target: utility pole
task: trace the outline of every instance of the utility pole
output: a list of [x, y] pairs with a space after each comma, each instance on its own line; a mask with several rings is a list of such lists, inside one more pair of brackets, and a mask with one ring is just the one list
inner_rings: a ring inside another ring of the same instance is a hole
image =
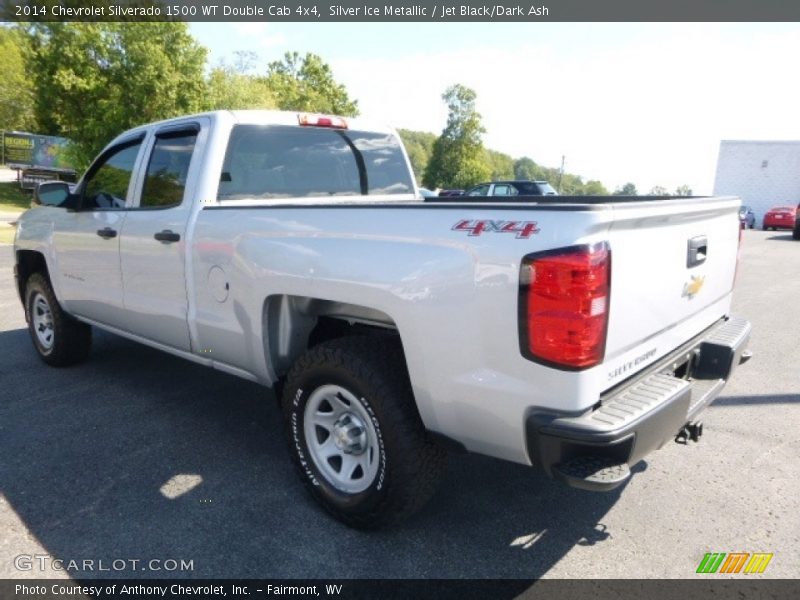
[[557, 186], [557, 190], [560, 195], [561, 193], [561, 185], [564, 171], [565, 161], [565, 155], [562, 155], [562, 159], [560, 168], [558, 181]]

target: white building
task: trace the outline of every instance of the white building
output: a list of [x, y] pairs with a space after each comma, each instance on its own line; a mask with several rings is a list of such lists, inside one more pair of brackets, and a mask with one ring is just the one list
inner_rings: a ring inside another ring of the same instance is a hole
[[766, 141], [722, 140], [720, 148], [713, 195], [734, 195], [740, 197], [744, 205], [749, 205], [756, 214], [756, 224], [760, 227], [764, 213], [770, 208], [780, 205], [797, 206], [800, 201], [800, 141]]

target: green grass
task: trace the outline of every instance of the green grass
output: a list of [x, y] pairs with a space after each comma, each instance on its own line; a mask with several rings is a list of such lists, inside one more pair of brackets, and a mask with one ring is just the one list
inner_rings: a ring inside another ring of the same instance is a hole
[[14, 240], [15, 230], [14, 228], [6, 225], [0, 225], [0, 245], [5, 244], [12, 244]]
[[21, 212], [30, 208], [31, 198], [30, 194], [22, 192], [17, 182], [2, 182], [0, 185], [0, 212]]

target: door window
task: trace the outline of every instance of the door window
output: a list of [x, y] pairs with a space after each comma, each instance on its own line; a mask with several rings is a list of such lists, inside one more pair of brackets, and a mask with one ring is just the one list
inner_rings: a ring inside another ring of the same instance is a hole
[[509, 196], [516, 195], [516, 190], [511, 186], [507, 184], [499, 184], [494, 186], [493, 195], [496, 196]]
[[468, 196], [486, 196], [489, 191], [489, 185], [481, 185], [474, 188], [467, 193]]
[[140, 206], [144, 208], [164, 208], [182, 204], [190, 164], [197, 137], [197, 131], [191, 130], [158, 135], [149, 160]]
[[125, 207], [128, 189], [132, 173], [141, 145], [141, 139], [121, 146], [111, 150], [94, 166], [85, 183], [81, 204], [81, 208], [90, 210], [103, 209], [120, 209]]

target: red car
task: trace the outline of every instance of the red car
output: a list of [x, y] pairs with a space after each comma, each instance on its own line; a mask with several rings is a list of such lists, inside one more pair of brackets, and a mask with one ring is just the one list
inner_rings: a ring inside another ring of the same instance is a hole
[[763, 220], [763, 230], [774, 229], [793, 229], [795, 222], [795, 207], [791, 206], [779, 206], [772, 208], [765, 213]]

